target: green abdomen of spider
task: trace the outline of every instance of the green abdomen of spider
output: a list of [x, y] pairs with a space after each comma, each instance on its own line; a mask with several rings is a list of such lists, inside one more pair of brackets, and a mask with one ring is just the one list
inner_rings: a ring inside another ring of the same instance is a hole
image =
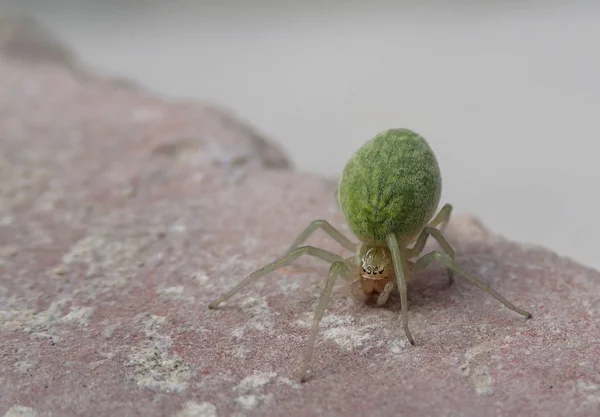
[[431, 218], [438, 206], [441, 194], [441, 177], [437, 159], [425, 139], [416, 133], [407, 129], [390, 129], [380, 133], [357, 150], [345, 167], [339, 185], [338, 197], [341, 210], [354, 234], [364, 242], [383, 243], [388, 234], [393, 233], [406, 240], [418, 234]]

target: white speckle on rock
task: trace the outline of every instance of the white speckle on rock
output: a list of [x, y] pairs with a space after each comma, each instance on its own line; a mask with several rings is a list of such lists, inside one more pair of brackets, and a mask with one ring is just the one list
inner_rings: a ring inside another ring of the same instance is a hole
[[302, 387], [299, 383], [284, 377], [278, 377], [278, 381], [283, 383], [295, 389], [299, 389]]
[[184, 290], [184, 286], [178, 285], [180, 286], [174, 286], [162, 288], [158, 289], [157, 291], [160, 295], [173, 296], [177, 296], [183, 294]]
[[246, 409], [256, 408], [263, 403], [270, 401], [272, 398], [272, 394], [265, 395], [264, 391], [266, 386], [275, 382], [277, 378], [277, 373], [273, 372], [264, 372], [260, 373], [256, 373], [243, 379], [234, 389], [240, 395], [234, 400], [239, 404]]
[[405, 339], [400, 340], [398, 339], [394, 339], [396, 340], [391, 340], [388, 344], [388, 348], [391, 353], [395, 355], [402, 353], [407, 345], [407, 343]]
[[187, 230], [186, 226], [182, 224], [173, 224], [175, 225], [171, 225], [168, 229], [170, 232], [181, 233], [185, 233]]
[[63, 256], [62, 260], [63, 264], [62, 268], [73, 266], [83, 266], [87, 269], [84, 273], [85, 278], [95, 278], [89, 283], [90, 288], [100, 285], [104, 287], [120, 286], [136, 274], [139, 268], [140, 253], [153, 242], [154, 238], [151, 231], [144, 235], [134, 236], [120, 239], [110, 236], [105, 236], [102, 231], [97, 234], [92, 234], [83, 238], [73, 245], [70, 251]]
[[34, 417], [38, 416], [38, 415], [37, 411], [32, 408], [18, 405], [15, 405], [10, 408], [4, 415], [4, 417]]
[[241, 306], [246, 314], [250, 314], [251, 317], [247, 320], [245, 325], [237, 328], [232, 333], [232, 337], [241, 337], [247, 329], [253, 329], [272, 334], [274, 325], [272, 316], [273, 316], [272, 312], [264, 298], [256, 297], [248, 297], [242, 301]]
[[148, 314], [137, 317], [142, 323], [145, 335], [150, 338], [141, 345], [132, 348], [127, 366], [132, 367], [133, 371], [130, 375], [130, 379], [134, 380], [138, 386], [168, 392], [181, 392], [185, 390], [191, 377], [191, 372], [189, 367], [180, 356], [169, 352], [172, 342], [170, 336], [161, 334], [158, 329], [166, 322], [166, 317]]
[[591, 392], [600, 391], [600, 384], [589, 383], [587, 382], [582, 380], [578, 380], [577, 383], [577, 387], [580, 391], [587, 392]]
[[245, 332], [245, 327], [236, 327], [230, 332], [230, 336], [233, 338], [242, 338]]
[[150, 314], [143, 314], [138, 316], [138, 320], [143, 321], [144, 333], [148, 336], [154, 336], [158, 334], [157, 329], [161, 326], [166, 322], [166, 316], [161, 316]]
[[120, 323], [112, 323], [114, 324], [110, 324], [103, 328], [101, 333], [102, 337], [106, 339], [110, 339], [114, 333], [116, 329], [120, 328]]
[[471, 361], [477, 356], [481, 354], [489, 352], [495, 349], [495, 343], [497, 342], [491, 341], [488, 341], [481, 343], [472, 347], [465, 351], [464, 356], [467, 361]]
[[496, 344], [501, 345], [501, 343], [494, 341], [486, 341], [484, 342], [473, 346], [465, 351], [464, 354], [465, 361], [460, 365], [460, 369], [462, 373], [465, 377], [471, 375], [472, 371], [471, 366], [471, 362], [478, 356], [482, 354], [487, 353], [495, 349]]
[[245, 249], [249, 251], [257, 247], [258, 243], [259, 243], [258, 240], [251, 235], [246, 235], [244, 238], [243, 243], [242, 243]]
[[249, 409], [256, 408], [260, 403], [259, 399], [257, 395], [244, 395], [236, 398], [235, 401], [239, 404], [245, 409]]
[[240, 393], [245, 393], [259, 391], [263, 391], [265, 386], [273, 382], [277, 377], [277, 373], [273, 372], [265, 372], [261, 373], [257, 373], [251, 376], [244, 378], [235, 388], [236, 391]]
[[180, 285], [176, 286], [165, 287], [157, 289], [157, 292], [160, 296], [171, 299], [184, 301], [191, 302], [195, 301], [195, 296], [185, 295], [185, 288]]
[[175, 417], [217, 417], [217, 410], [215, 406], [209, 402], [205, 402], [199, 403], [192, 401], [188, 401], [182, 409], [172, 416]]
[[251, 351], [244, 346], [238, 345], [232, 349], [232, 353], [234, 357], [241, 359], [245, 359], [248, 354]]
[[195, 272], [192, 278], [195, 282], [199, 284], [203, 284], [209, 281], [209, 277], [205, 270], [201, 270]]
[[475, 367], [472, 371], [470, 376], [474, 384], [476, 393], [481, 396], [488, 396], [494, 394], [493, 384], [493, 380], [488, 367], [484, 365], [480, 365]]
[[63, 317], [62, 321], [67, 323], [72, 322], [76, 322], [81, 325], [86, 325], [89, 323], [89, 319], [93, 313], [94, 309], [93, 307], [78, 307], [76, 306], [71, 309], [67, 315]]
[[374, 332], [377, 326], [372, 324], [361, 326], [357, 326], [353, 324], [354, 318], [349, 315], [342, 316], [334, 315], [328, 315], [321, 320], [321, 327], [324, 329], [322, 333], [324, 338], [332, 340], [340, 346], [344, 351], [350, 351], [358, 347], [363, 346], [366, 341], [371, 339]]
[[49, 329], [63, 323], [76, 323], [83, 326], [87, 325], [94, 310], [92, 307], [81, 307], [74, 305], [70, 307], [70, 312], [63, 316], [63, 310], [68, 304], [69, 300], [65, 299], [53, 301], [46, 310], [37, 311], [30, 309], [19, 311], [0, 311], [0, 317], [2, 317], [2, 322], [0, 322], [0, 327], [10, 331], [20, 331], [34, 334], [40, 332], [47, 333]]
[[166, 352], [157, 347], [145, 347], [141, 348], [135, 347], [129, 357], [128, 366], [133, 367], [133, 378], [138, 386], [144, 388], [155, 389], [166, 392], [182, 392], [186, 390], [189, 381], [191, 377], [191, 373], [189, 368], [178, 355]]
[[22, 375], [27, 374], [30, 370], [34, 368], [35, 364], [35, 363], [30, 362], [26, 361], [19, 361], [14, 364], [15, 371], [18, 373]]

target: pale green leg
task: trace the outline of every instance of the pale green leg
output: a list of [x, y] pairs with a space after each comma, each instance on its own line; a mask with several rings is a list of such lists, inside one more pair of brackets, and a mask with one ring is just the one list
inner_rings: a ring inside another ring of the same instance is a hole
[[[456, 259], [455, 258], [455, 252], [453, 249], [439, 230], [433, 227], [425, 227], [419, 236], [416, 242], [412, 248], [408, 252], [408, 258], [413, 258], [419, 255], [423, 250], [426, 244], [426, 242], [429, 236], [433, 237], [452, 260]], [[453, 282], [453, 270], [450, 268], [448, 268], [448, 273], [449, 283], [452, 284]]]
[[290, 247], [286, 253], [289, 253], [306, 241], [311, 234], [319, 228], [321, 228], [343, 247], [349, 250], [355, 251], [358, 245], [346, 237], [329, 223], [325, 220], [315, 220], [309, 224], [309, 226], [301, 233]]
[[294, 250], [278, 260], [254, 272], [247, 277], [230, 290], [209, 304], [209, 308], [212, 309], [216, 308], [219, 304], [227, 300], [244, 287], [256, 281], [262, 277], [280, 268], [289, 264], [298, 258], [303, 255], [308, 255], [313, 256], [331, 263], [340, 262], [344, 263], [344, 259], [338, 255], [325, 250], [310, 246], [304, 246]]
[[414, 345], [414, 341], [408, 327], [408, 312], [407, 289], [406, 279], [408, 275], [408, 268], [398, 243], [398, 237], [394, 234], [390, 234], [386, 237], [386, 241], [391, 253], [398, 288], [401, 298], [401, 308], [402, 324], [406, 335], [410, 343]]
[[439, 224], [441, 224], [440, 231], [441, 229], [442, 233], [449, 222], [451, 214], [453, 208], [451, 204], [445, 204], [437, 215], [432, 219], [428, 225], [430, 227], [435, 227]]
[[311, 360], [316, 339], [319, 329], [319, 324], [322, 318], [328, 303], [336, 280], [339, 275], [348, 275], [350, 272], [346, 264], [341, 261], [336, 261], [330, 266], [329, 275], [324, 288], [322, 292], [316, 309], [314, 318], [303, 360], [300, 376], [301, 382], [306, 382], [308, 375], [308, 371]]
[[447, 255], [438, 251], [433, 251], [420, 258], [414, 265], [413, 272], [417, 272], [426, 268], [430, 264], [435, 261], [439, 261], [451, 269], [471, 282], [483, 291], [491, 295], [503, 304], [508, 308], [528, 318], [533, 317], [530, 313], [517, 307], [475, 276], [469, 273], [454, 263], [454, 261]]

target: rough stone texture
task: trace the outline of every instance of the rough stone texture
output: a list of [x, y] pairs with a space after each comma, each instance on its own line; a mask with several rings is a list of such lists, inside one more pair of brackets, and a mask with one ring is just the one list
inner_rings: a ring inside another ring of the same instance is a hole
[[[288, 161], [276, 147], [224, 112], [200, 104], [170, 103], [143, 92], [84, 77], [56, 59], [34, 63], [4, 54], [0, 60], [0, 416], [299, 416], [310, 415], [565, 416], [600, 416], [600, 274], [540, 248], [515, 244], [485, 230], [471, 216], [454, 217], [448, 235], [458, 251], [458, 261], [535, 316], [528, 322], [460, 279], [448, 288], [443, 268], [435, 267], [421, 274], [409, 289], [410, 323], [417, 346], [408, 345], [398, 322], [399, 302], [395, 297], [385, 309], [357, 305], [340, 284], [326, 314], [313, 361], [313, 378], [306, 384], [297, 383], [297, 370], [327, 266], [307, 258], [247, 289], [217, 311], [206, 310], [209, 301], [256, 268], [278, 256], [309, 221], [322, 216], [345, 229], [333, 197], [334, 182], [285, 169]], [[338, 247], [320, 233], [310, 242], [338, 251]]]

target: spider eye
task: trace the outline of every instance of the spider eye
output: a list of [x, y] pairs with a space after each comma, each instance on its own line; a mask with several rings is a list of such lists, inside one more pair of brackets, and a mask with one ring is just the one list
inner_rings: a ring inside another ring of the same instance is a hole
[[378, 269], [379, 268], [375, 267], [374, 266], [373, 271], [374, 274], [378, 274]]
[[371, 271], [371, 266], [367, 266], [367, 273], [369, 273], [370, 275]]

